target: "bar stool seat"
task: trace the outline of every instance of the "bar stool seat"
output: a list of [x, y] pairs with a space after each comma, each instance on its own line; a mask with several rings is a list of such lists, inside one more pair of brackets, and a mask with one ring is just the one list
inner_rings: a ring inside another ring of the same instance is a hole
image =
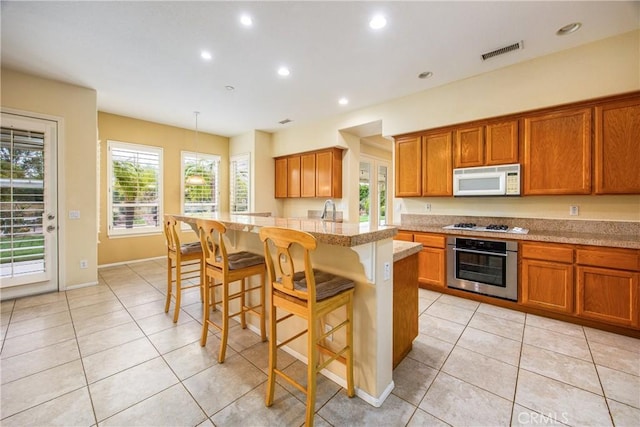
[[[318, 247], [315, 239], [310, 233], [278, 227], [262, 227], [258, 235], [263, 242], [268, 274], [271, 283], [269, 313], [269, 361], [267, 391], [265, 402], [267, 407], [273, 405], [276, 374], [307, 395], [305, 424], [312, 427], [314, 420], [317, 374], [335, 360], [346, 365], [347, 395], [352, 398], [355, 394], [353, 374], [353, 299], [355, 284], [352, 280], [330, 273], [312, 268], [310, 253]], [[307, 388], [277, 368], [277, 349], [307, 334]], [[285, 338], [278, 338], [278, 324], [290, 318], [294, 315], [306, 320], [306, 329]], [[345, 307], [345, 320], [328, 331], [324, 331], [324, 318], [328, 314], [336, 311]], [[325, 339], [343, 328], [346, 330], [345, 342], [341, 349], [330, 348]], [[297, 246], [303, 249], [303, 271], [296, 271], [291, 250]], [[278, 319], [278, 309], [288, 313]]]
[[[206, 345], [209, 327], [212, 326], [221, 331], [221, 343], [217, 362], [224, 363], [229, 331], [229, 320], [237, 316], [240, 317], [241, 328], [246, 328], [246, 313], [259, 316], [261, 339], [266, 342], [265, 308], [265, 263], [264, 256], [245, 251], [228, 253], [224, 237], [226, 230], [224, 224], [214, 220], [198, 220], [197, 224], [204, 261], [204, 271], [203, 292], [207, 302], [203, 311], [203, 323], [201, 341], [201, 347]], [[222, 314], [222, 324], [217, 323], [210, 319], [210, 309], [216, 310], [217, 303], [215, 294], [216, 288], [220, 288], [221, 297], [220, 302]], [[255, 275], [261, 276], [258, 285], [247, 287], [247, 279]], [[231, 303], [234, 299], [238, 301], [238, 311], [231, 313]], [[231, 283], [240, 281], [239, 290], [231, 292]], [[257, 301], [250, 302], [252, 293], [258, 293]]]
[[[182, 291], [189, 288], [200, 287], [200, 292], [201, 300], [204, 300], [202, 287], [203, 271], [203, 256], [200, 241], [181, 244], [178, 232], [178, 220], [171, 215], [164, 215], [163, 229], [167, 248], [167, 293], [165, 305], [165, 313], [168, 313], [172, 297], [175, 298], [175, 303], [173, 320], [174, 324], [178, 321], [181, 303]], [[184, 285], [183, 281], [189, 280], [198, 278], [197, 284]], [[175, 292], [173, 291], [175, 283]]]

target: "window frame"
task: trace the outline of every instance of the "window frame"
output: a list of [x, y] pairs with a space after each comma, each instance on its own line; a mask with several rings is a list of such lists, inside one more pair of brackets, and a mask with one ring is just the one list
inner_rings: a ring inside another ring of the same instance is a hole
[[[186, 187], [186, 164], [185, 159], [188, 157], [194, 157], [198, 160], [210, 160], [218, 164], [215, 168], [214, 178], [213, 179], [215, 183], [215, 190], [214, 199], [212, 203], [213, 207], [212, 213], [220, 212], [220, 172], [221, 156], [213, 154], [196, 152], [183, 150], [181, 153], [181, 196], [180, 205], [182, 214], [187, 214], [185, 197]], [[190, 227], [183, 224], [185, 229]]]
[[[164, 167], [163, 162], [163, 148], [155, 146], [125, 142], [114, 140], [107, 140], [107, 235], [110, 237], [124, 237], [141, 236], [153, 234], [161, 234], [163, 231], [163, 176]], [[157, 173], [156, 190], [157, 196], [156, 221], [157, 225], [149, 227], [115, 228], [113, 225], [114, 220], [113, 216], [114, 202], [113, 198], [114, 192], [114, 184], [113, 151], [118, 149], [132, 151], [149, 155], [150, 154], [157, 156]]]

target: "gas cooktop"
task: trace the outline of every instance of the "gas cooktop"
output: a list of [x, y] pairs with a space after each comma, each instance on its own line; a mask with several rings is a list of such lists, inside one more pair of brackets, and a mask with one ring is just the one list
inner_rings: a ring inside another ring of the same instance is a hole
[[506, 225], [502, 224], [490, 224], [486, 226], [479, 226], [474, 223], [458, 223], [452, 225], [444, 226], [443, 229], [465, 230], [470, 231], [494, 232], [509, 233], [522, 234], [526, 234], [530, 231], [524, 228], [518, 227], [510, 227]]

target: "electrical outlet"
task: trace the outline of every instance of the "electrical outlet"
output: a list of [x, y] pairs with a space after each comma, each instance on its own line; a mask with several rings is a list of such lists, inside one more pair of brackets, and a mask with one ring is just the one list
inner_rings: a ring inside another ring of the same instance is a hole
[[391, 276], [391, 271], [390, 264], [389, 262], [385, 262], [384, 265], [384, 271], [383, 276], [384, 280], [389, 280]]
[[88, 261], [86, 260], [80, 260], [80, 268], [83, 269], [87, 269], [88, 267]]
[[431, 212], [431, 205], [430, 203], [426, 203], [425, 206], [425, 212]]
[[579, 214], [579, 206], [575, 205], [571, 205], [570, 208], [569, 214], [572, 216], [578, 216]]
[[[332, 326], [328, 324], [324, 324], [324, 333], [328, 333], [329, 331], [333, 329], [333, 327]], [[327, 335], [327, 336], [325, 339], [328, 341], [333, 341], [333, 334], [329, 334], [331, 335]]]

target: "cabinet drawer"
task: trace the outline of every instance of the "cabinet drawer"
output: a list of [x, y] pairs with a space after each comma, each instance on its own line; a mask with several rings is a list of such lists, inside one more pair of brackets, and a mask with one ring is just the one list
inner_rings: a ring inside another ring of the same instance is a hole
[[412, 232], [404, 231], [398, 231], [398, 233], [394, 236], [394, 240], [402, 241], [406, 241], [413, 242], [413, 234]]
[[418, 233], [414, 233], [414, 242], [422, 243], [424, 247], [442, 248], [443, 249], [445, 248], [446, 244], [445, 236], [439, 235], [428, 234]]
[[583, 265], [601, 267], [624, 270], [636, 271], [640, 270], [640, 255], [639, 251], [627, 249], [599, 248], [582, 248], [576, 250], [576, 264]]
[[521, 248], [521, 254], [522, 258], [542, 260], [565, 263], [573, 263], [573, 248], [571, 247], [549, 244], [542, 244], [522, 243]]

